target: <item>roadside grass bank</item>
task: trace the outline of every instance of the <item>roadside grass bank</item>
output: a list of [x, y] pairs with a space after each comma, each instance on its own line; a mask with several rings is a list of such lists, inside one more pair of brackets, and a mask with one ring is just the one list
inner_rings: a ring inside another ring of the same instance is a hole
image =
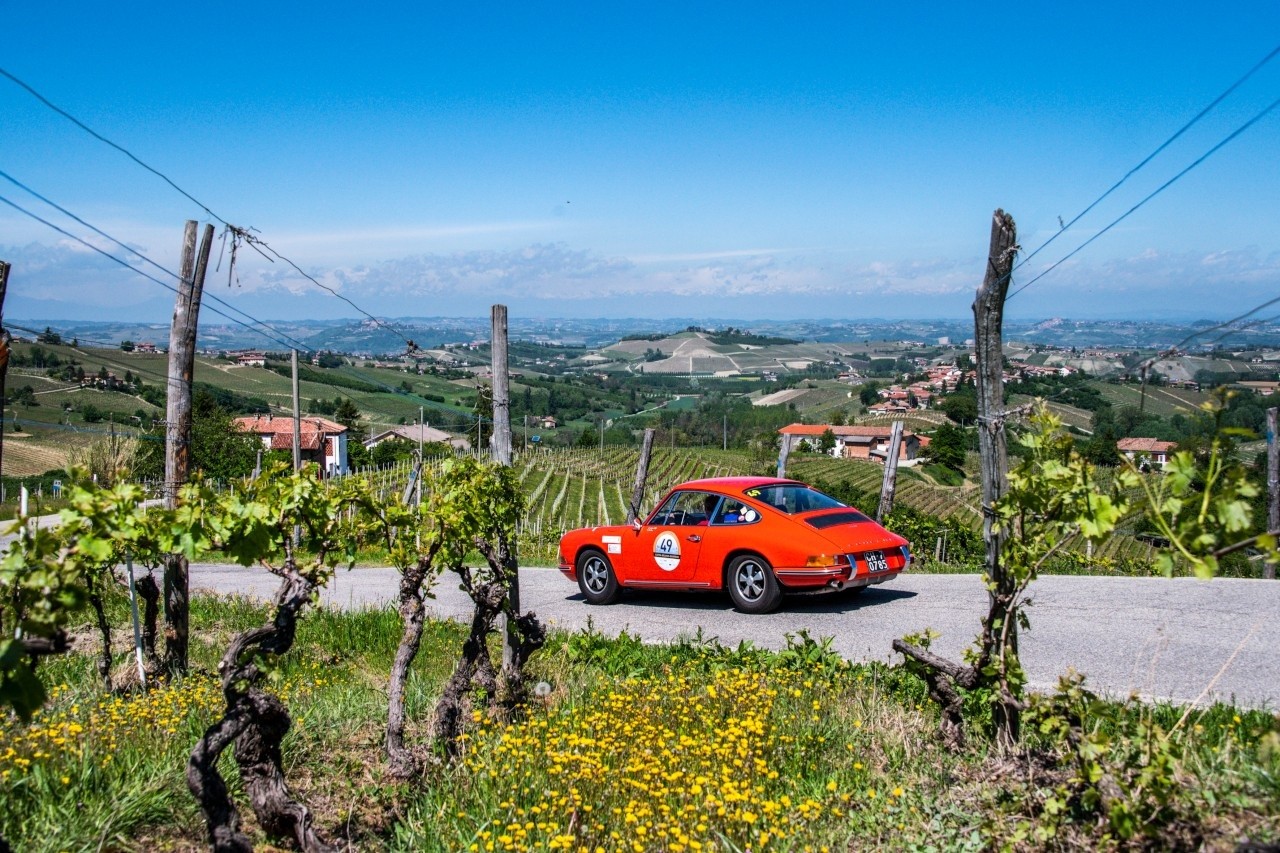
[[[944, 751], [935, 733], [937, 717], [923, 681], [905, 667], [846, 664], [823, 642], [800, 634], [782, 652], [726, 647], [698, 635], [664, 646], [594, 632], [556, 633], [528, 666], [536, 697], [521, 719], [507, 726], [480, 713], [471, 715], [460, 762], [435, 766], [417, 783], [394, 782], [382, 762], [387, 677], [400, 635], [400, 617], [390, 609], [344, 612], [308, 611], [273, 688], [294, 715], [284, 752], [290, 785], [311, 807], [324, 837], [359, 850], [573, 850], [685, 851], [1050, 848], [1233, 849], [1239, 841], [1280, 842], [1280, 722], [1274, 714], [1219, 705], [1203, 709], [1096, 701], [1075, 681], [1034, 704], [1018, 753], [997, 756], [986, 747], [984, 696], [969, 695], [970, 744], [958, 755]], [[18, 850], [207, 850], [202, 821], [182, 776], [190, 749], [220, 707], [216, 660], [232, 634], [265, 621], [267, 609], [246, 600], [197, 596], [192, 608], [192, 676], [146, 693], [103, 694], [92, 661], [96, 643], [87, 627], [78, 633], [78, 653], [50, 660], [39, 670], [52, 699], [31, 725], [0, 719], [0, 833]], [[406, 701], [413, 740], [426, 741], [425, 722], [464, 638], [461, 625], [429, 621]], [[125, 605], [117, 598], [109, 610], [118, 638], [129, 636]], [[222, 766], [235, 797], [244, 803], [230, 758]], [[267, 842], [242, 804], [242, 818], [258, 844]], [[132, 661], [123, 653], [116, 658], [118, 677]]]

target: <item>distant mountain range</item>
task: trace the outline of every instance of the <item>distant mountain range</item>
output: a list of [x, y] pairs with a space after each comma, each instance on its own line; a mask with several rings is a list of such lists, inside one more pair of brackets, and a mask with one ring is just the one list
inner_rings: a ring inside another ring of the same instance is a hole
[[[973, 337], [973, 323], [959, 320], [899, 321], [885, 319], [761, 321], [685, 318], [653, 319], [575, 319], [512, 317], [508, 327], [512, 339], [597, 349], [629, 336], [677, 332], [692, 326], [713, 330], [731, 326], [757, 334], [815, 342], [899, 340], [960, 344]], [[409, 339], [424, 349], [451, 343], [487, 342], [491, 332], [488, 318], [436, 318], [349, 320], [295, 320], [271, 321], [263, 327], [201, 322], [198, 345], [201, 350], [328, 350], [368, 356], [404, 352]], [[1187, 322], [1052, 319], [1004, 322], [1005, 339], [1065, 346], [1104, 346], [1166, 349], [1195, 336], [1185, 347], [1280, 347], [1280, 323], [1268, 321], [1228, 331], [1212, 321]], [[6, 318], [10, 329], [20, 336], [33, 337], [28, 330], [54, 329], [66, 340], [77, 338], [87, 344], [113, 346], [124, 340], [167, 347], [169, 328], [167, 324]]]

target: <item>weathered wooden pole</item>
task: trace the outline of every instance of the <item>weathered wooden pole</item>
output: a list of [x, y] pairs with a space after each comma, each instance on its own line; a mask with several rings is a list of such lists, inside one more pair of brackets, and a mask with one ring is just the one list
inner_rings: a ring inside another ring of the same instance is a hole
[[3, 465], [4, 414], [5, 386], [10, 352], [10, 335], [3, 327], [3, 309], [11, 266], [7, 261], [0, 261], [0, 475], [2, 475]]
[[292, 456], [293, 470], [298, 471], [301, 467], [301, 441], [300, 436], [301, 422], [299, 368], [298, 351], [294, 348], [291, 352], [291, 386], [293, 427], [292, 432]]
[[[211, 224], [206, 224], [198, 255], [196, 251], [197, 221], [189, 220], [185, 227], [178, 289], [170, 335], [168, 359], [168, 382], [166, 403], [165, 504], [168, 509], [175, 509], [179, 490], [188, 480], [190, 472], [190, 443], [192, 424], [192, 390], [196, 338], [201, 297], [214, 230]], [[188, 561], [181, 553], [166, 556], [164, 573], [165, 635], [165, 668], [172, 672], [186, 673], [188, 666], [189, 594]]]
[[644, 432], [641, 450], [637, 466], [636, 478], [628, 508], [625, 524], [630, 524], [640, 516], [647, 481], [648, 469], [656, 430], [648, 427]]
[[[512, 443], [510, 423], [509, 362], [508, 353], [508, 313], [506, 305], [494, 304], [491, 309], [492, 432], [490, 437], [492, 460], [499, 465], [510, 466], [512, 462]], [[509, 614], [503, 614], [503, 672], [509, 682], [520, 679], [518, 651], [521, 640], [515, 619], [520, 613], [518, 566], [513, 554], [511, 570], [508, 584]], [[478, 422], [483, 414], [478, 412]]]
[[[1272, 406], [1266, 410], [1267, 443], [1268, 531], [1280, 530], [1280, 447], [1277, 443], [1278, 409]], [[1263, 578], [1268, 579], [1275, 579], [1276, 575], [1275, 563], [1266, 562], [1263, 566]], [[0, 393], [4, 387], [0, 383]]]
[[787, 461], [791, 447], [790, 446], [791, 440], [789, 434], [783, 433], [781, 437], [781, 443], [776, 468], [776, 476], [779, 478], [786, 478], [786, 473]]
[[491, 352], [493, 432], [491, 438], [492, 459], [499, 464], [509, 466], [512, 462], [512, 443], [510, 419], [510, 398], [508, 344], [508, 311], [506, 305], [493, 305], [491, 309], [491, 329], [492, 341]]
[[894, 501], [896, 486], [896, 474], [903, 430], [903, 421], [894, 421], [892, 424], [879, 503], [876, 518], [877, 522], [882, 522], [892, 510]]
[[[993, 216], [988, 262], [983, 282], [974, 300], [978, 432], [981, 461], [981, 485], [986, 574], [989, 578], [990, 610], [984, 625], [984, 646], [1003, 659], [1007, 651], [1017, 654], [1017, 623], [1010, 618], [1016, 592], [1016, 580], [1005, 570], [1000, 561], [1003, 532], [996, 529], [994, 508], [1007, 489], [1007, 455], [1003, 379], [1002, 323], [1004, 304], [1017, 251], [1016, 225], [1009, 214], [998, 208]], [[997, 701], [993, 707], [998, 741], [1007, 747], [1019, 738], [1019, 715], [1016, 703]]]

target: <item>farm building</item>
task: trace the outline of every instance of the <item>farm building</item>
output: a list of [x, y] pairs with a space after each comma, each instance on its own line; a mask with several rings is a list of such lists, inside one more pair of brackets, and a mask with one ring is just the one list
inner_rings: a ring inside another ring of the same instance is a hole
[[[323, 476], [348, 473], [347, 426], [316, 416], [301, 417], [301, 426], [299, 438], [302, 461], [318, 463]], [[238, 417], [234, 421], [240, 429], [258, 435], [266, 449], [291, 451], [293, 438], [293, 418], [288, 416], [274, 417], [270, 414]]]
[[1153, 465], [1157, 465], [1162, 468], [1166, 466], [1169, 458], [1176, 446], [1176, 442], [1159, 440], [1154, 438], [1133, 437], [1120, 439], [1117, 443], [1117, 450], [1130, 460], [1144, 460]]
[[[836, 441], [830, 455], [837, 458], [860, 459], [883, 463], [887, 457], [892, 426], [842, 426], [822, 424], [803, 424], [795, 423], [779, 429], [783, 441], [788, 443], [788, 450], [795, 450], [804, 445], [815, 449], [825, 432], [830, 429]], [[910, 465], [915, 463], [921, 450], [928, 446], [929, 439], [904, 429], [899, 450], [899, 464]]]

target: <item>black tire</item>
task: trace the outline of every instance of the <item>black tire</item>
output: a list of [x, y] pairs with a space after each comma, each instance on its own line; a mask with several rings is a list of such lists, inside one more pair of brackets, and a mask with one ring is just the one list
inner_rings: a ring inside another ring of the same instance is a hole
[[588, 550], [581, 553], [576, 562], [576, 574], [579, 587], [584, 597], [589, 603], [601, 605], [611, 603], [617, 599], [620, 588], [610, 561], [604, 554], [597, 550]]
[[743, 555], [734, 559], [729, 565], [726, 577], [726, 583], [730, 597], [736, 609], [744, 613], [759, 614], [769, 613], [777, 608], [782, 598], [782, 593], [769, 563], [761, 557], [754, 555]]

